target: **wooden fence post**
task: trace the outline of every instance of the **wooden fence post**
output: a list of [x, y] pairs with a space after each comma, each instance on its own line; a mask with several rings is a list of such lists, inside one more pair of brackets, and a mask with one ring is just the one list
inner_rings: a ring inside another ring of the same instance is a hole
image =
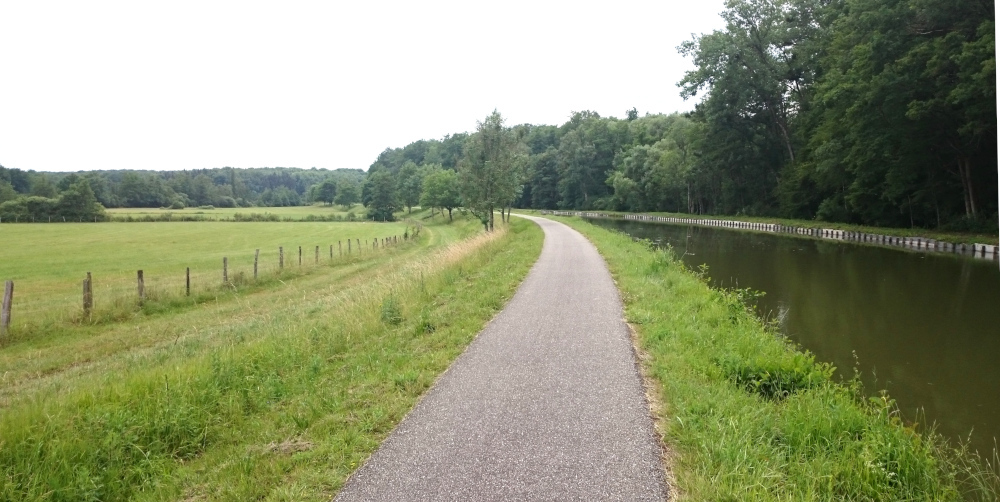
[[254, 279], [255, 281], [258, 277], [258, 265], [259, 253], [259, 249], [255, 249], [254, 268]]
[[87, 272], [87, 276], [83, 283], [83, 306], [84, 314], [90, 316], [93, 305], [92, 284], [92, 277], [90, 272]]
[[9, 327], [11, 319], [11, 312], [13, 296], [14, 285], [13, 281], [9, 280], [5, 282], [2, 304], [0, 307], [0, 336], [6, 335], [9, 330]]
[[144, 280], [143, 271], [138, 269], [137, 274], [137, 290], [140, 301], [145, 301]]
[[341, 256], [343, 255], [342, 242], [338, 240], [338, 250], [339, 256]]
[[318, 264], [319, 256], [319, 246], [315, 246], [315, 258], [314, 262], [317, 264]]
[[190, 269], [188, 266], [186, 269], [186, 296], [190, 296]]
[[224, 285], [229, 283], [228, 278], [228, 261], [227, 257], [223, 257], [223, 281]]
[[357, 247], [359, 249], [359, 253], [360, 253], [362, 249], [361, 248], [360, 239], [356, 239]]
[[298, 246], [298, 263], [300, 267], [302, 264], [302, 247], [300, 246]]
[[283, 247], [279, 247], [279, 269], [283, 269]]
[[330, 260], [334, 259], [333, 258], [333, 247], [331, 243], [329, 250], [329, 252]]

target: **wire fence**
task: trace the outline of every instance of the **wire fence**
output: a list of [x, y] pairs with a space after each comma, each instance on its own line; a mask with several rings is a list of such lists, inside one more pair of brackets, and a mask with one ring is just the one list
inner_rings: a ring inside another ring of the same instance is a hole
[[51, 279], [4, 281], [4, 292], [0, 312], [0, 343], [14, 333], [25, 336], [49, 323], [66, 321], [84, 323], [134, 313], [146, 303], [189, 297], [260, 283], [266, 280], [308, 271], [317, 267], [348, 263], [406, 241], [410, 235], [363, 239], [357, 237], [323, 245], [301, 246], [280, 246], [276, 249], [260, 249], [223, 256], [216, 267], [178, 267], [176, 258], [150, 257], [146, 268], [97, 273], [81, 270], [78, 281]]

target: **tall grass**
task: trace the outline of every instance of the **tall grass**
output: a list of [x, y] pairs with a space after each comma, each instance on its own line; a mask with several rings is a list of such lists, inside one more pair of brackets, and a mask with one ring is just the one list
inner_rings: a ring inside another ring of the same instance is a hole
[[960, 448], [953, 448], [931, 430], [902, 422], [894, 403], [886, 394], [868, 398], [857, 379], [842, 383], [833, 380], [831, 367], [798, 350], [781, 337], [777, 329], [762, 322], [747, 305], [748, 292], [709, 289], [705, 275], [686, 269], [671, 251], [660, 251], [574, 218], [561, 219], [589, 237], [603, 254], [622, 292], [628, 321], [635, 327], [645, 369], [662, 404], [657, 425], [671, 453], [670, 468], [679, 500], [733, 501], [822, 500], [997, 500], [1000, 491], [996, 459], [983, 459]]
[[[163, 347], [151, 355], [123, 354], [103, 371], [64, 376], [59, 383], [10, 402], [0, 417], [0, 500], [249, 500], [329, 500], [356, 465], [366, 458], [434, 380], [511, 295], [540, 250], [541, 232], [529, 222], [515, 222], [509, 231], [432, 245], [435, 228], [427, 229], [427, 246], [404, 254], [389, 254], [363, 274], [330, 284], [320, 272], [276, 291], [266, 290], [226, 300], [213, 315], [226, 316], [225, 325], [205, 326], [206, 334]], [[199, 326], [177, 326], [185, 318], [216, 307], [207, 304], [191, 313], [146, 320], [151, 329], [174, 330], [180, 335]], [[443, 229], [436, 235], [462, 235], [452, 229]], [[394, 306], [388, 319], [382, 314], [388, 302]], [[165, 333], [158, 340], [170, 340], [174, 333]], [[474, 229], [475, 222], [458, 223]]]

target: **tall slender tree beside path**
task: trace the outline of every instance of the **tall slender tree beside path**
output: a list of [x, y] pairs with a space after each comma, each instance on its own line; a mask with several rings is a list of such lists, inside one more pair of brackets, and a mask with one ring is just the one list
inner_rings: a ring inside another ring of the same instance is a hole
[[465, 146], [465, 155], [458, 167], [461, 191], [465, 206], [481, 219], [488, 232], [494, 229], [494, 209], [503, 207], [515, 199], [521, 180], [520, 172], [523, 162], [520, 145], [513, 131], [505, 126], [504, 119], [498, 111], [494, 110], [484, 121], [478, 123], [477, 130], [469, 139]]

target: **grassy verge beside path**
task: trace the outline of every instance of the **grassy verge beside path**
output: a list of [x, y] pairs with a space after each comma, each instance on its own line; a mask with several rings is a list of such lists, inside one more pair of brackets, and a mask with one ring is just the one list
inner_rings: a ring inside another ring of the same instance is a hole
[[[453, 236], [434, 246], [417, 246], [384, 255], [364, 273], [341, 277], [320, 269], [279, 287], [237, 294], [171, 315], [167, 312], [120, 324], [125, 330], [107, 340], [107, 353], [88, 363], [82, 373], [72, 361], [58, 367], [57, 376], [41, 386], [21, 387], [0, 412], [0, 500], [330, 500], [348, 476], [376, 447], [513, 293], [541, 251], [542, 233], [535, 224], [516, 219], [507, 230], [488, 235], [475, 232], [479, 225], [471, 220], [425, 227], [426, 234]], [[120, 351], [113, 340], [135, 335], [143, 336], [149, 342]], [[53, 341], [52, 351], [89, 342], [68, 336]]]
[[623, 234], [614, 233], [576, 218], [555, 218], [579, 230], [595, 244], [607, 262], [621, 292], [628, 321], [635, 327], [645, 369], [663, 400], [657, 425], [671, 453], [671, 468], [678, 500], [721, 501], [832, 500], [997, 500], [1000, 490], [995, 461], [992, 466], [969, 454], [952, 449], [931, 433], [918, 431], [901, 422], [893, 402], [886, 396], [866, 398], [856, 382], [834, 383], [831, 368], [787, 343], [774, 328], [764, 325], [746, 304], [747, 292], [713, 290], [706, 285], [707, 279], [689, 270], [669, 252], [653, 250]]

